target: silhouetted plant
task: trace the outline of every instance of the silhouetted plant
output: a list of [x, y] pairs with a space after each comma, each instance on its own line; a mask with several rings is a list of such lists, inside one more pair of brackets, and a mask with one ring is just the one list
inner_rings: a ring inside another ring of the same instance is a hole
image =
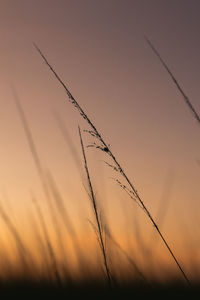
[[91, 199], [92, 203], [93, 210], [95, 217], [97, 225], [97, 230], [95, 226], [94, 225], [94, 229], [97, 234], [97, 236], [101, 251], [103, 256], [106, 273], [109, 286], [111, 287], [111, 274], [108, 265], [106, 251], [103, 239], [103, 230], [100, 219], [96, 201], [94, 193], [92, 184], [88, 167], [87, 162], [85, 151], [82, 138], [81, 131], [79, 127], [79, 133], [81, 146], [83, 157], [85, 170], [86, 170], [87, 177], [89, 188], [90, 193], [89, 195]]
[[144, 203], [136, 189], [128, 177], [113, 153], [111, 150], [110, 145], [106, 143], [104, 139], [95, 126], [91, 121], [87, 115], [73, 96], [65, 84], [50, 64], [47, 59], [35, 43], [34, 45], [36, 49], [58, 81], [62, 85], [68, 96], [69, 100], [78, 111], [83, 118], [87, 122], [91, 129], [88, 131], [90, 135], [96, 139], [96, 141], [88, 147], [93, 147], [98, 149], [102, 151], [112, 159], [114, 166], [113, 166], [116, 170], [124, 179], [130, 188], [132, 193], [137, 200], [144, 212], [150, 220], [160, 237], [164, 243], [175, 262], [188, 284], [191, 284], [188, 278], [183, 270], [181, 266], [167, 242], [153, 218], [149, 210]]
[[162, 58], [161, 56], [152, 43], [146, 36], [145, 38], [148, 44], [158, 58], [169, 75], [183, 97], [184, 100], [189, 109], [192, 113], [194, 117], [198, 122], [200, 125], [200, 117], [198, 113], [197, 113], [190, 100], [186, 95], [182, 88], [173, 74], [165, 62]]

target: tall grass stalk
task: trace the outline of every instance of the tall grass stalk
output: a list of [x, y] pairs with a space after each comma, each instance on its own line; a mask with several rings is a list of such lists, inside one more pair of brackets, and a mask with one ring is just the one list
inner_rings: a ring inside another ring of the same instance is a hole
[[88, 167], [87, 162], [85, 151], [82, 138], [80, 127], [78, 127], [80, 139], [81, 147], [83, 156], [85, 171], [86, 169], [87, 178], [89, 186], [90, 196], [92, 203], [94, 213], [97, 225], [98, 240], [100, 245], [100, 249], [101, 249], [104, 261], [104, 264], [108, 282], [110, 288], [111, 286], [111, 276], [110, 271], [108, 265], [106, 251], [103, 239], [103, 230], [102, 228], [98, 210], [96, 201], [94, 193], [92, 184]]
[[190, 100], [185, 93], [175, 77], [157, 50], [150, 40], [145, 36], [145, 39], [148, 44], [152, 50], [158, 58], [169, 75], [183, 97], [184, 100], [189, 109], [192, 113], [194, 117], [198, 122], [200, 125], [200, 117], [198, 113], [197, 113]]
[[139, 205], [141, 206], [144, 212], [147, 216], [155, 228], [165, 245], [180, 271], [187, 282], [190, 286], [190, 282], [183, 269], [177, 259], [175, 255], [169, 246], [167, 242], [153, 218], [149, 210], [144, 203], [136, 189], [128, 177], [113, 153], [111, 150], [110, 146], [104, 140], [104, 139], [95, 126], [91, 121], [87, 115], [73, 96], [69, 90], [66, 85], [59, 76], [54, 69], [50, 64], [47, 59], [42, 52], [35, 43], [34, 45], [35, 47], [38, 52], [58, 81], [62, 86], [67, 94], [69, 100], [72, 104], [78, 111], [83, 118], [87, 122], [91, 129], [89, 132], [93, 137], [95, 137], [99, 144], [94, 143], [93, 146], [103, 151], [108, 155], [109, 155], [113, 162], [115, 168], [118, 172], [124, 179], [130, 188], [133, 194], [137, 200]]

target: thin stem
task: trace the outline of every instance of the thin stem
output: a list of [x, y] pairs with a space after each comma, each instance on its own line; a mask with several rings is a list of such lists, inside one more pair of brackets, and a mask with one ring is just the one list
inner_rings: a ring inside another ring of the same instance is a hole
[[167, 71], [171, 78], [174, 83], [183, 97], [185, 102], [189, 108], [192, 113], [194, 117], [198, 122], [200, 125], [200, 117], [198, 113], [196, 111], [191, 102], [184, 92], [180, 85], [167, 65], [160, 55], [159, 53], [154, 46], [150, 40], [146, 37], [145, 38], [145, 39], [148, 44], [160, 61], [165, 69]]
[[90, 194], [92, 202], [94, 212], [97, 225], [98, 229], [98, 233], [99, 237], [100, 247], [102, 251], [107, 278], [109, 286], [111, 287], [111, 277], [107, 261], [106, 251], [105, 248], [102, 234], [102, 230], [101, 226], [98, 212], [97, 207], [96, 201], [95, 197], [91, 180], [88, 167], [87, 162], [85, 151], [82, 138], [80, 127], [78, 127], [79, 132], [80, 140], [82, 151], [84, 162], [84, 164], [86, 172], [89, 185]]
[[161, 239], [162, 239], [168, 250], [182, 274], [189, 285], [191, 283], [190, 282], [182, 268], [178, 262], [174, 254], [163, 236], [154, 220], [149, 211], [140, 197], [136, 189], [127, 176], [123, 170], [120, 164], [112, 152], [110, 148], [109, 144], [106, 143], [94, 125], [90, 120], [78, 103], [75, 99], [70, 92], [67, 87], [49, 63], [44, 55], [38, 47], [34, 43], [34, 45], [36, 49], [39, 53], [56, 78], [63, 87], [65, 90], [69, 98], [69, 100], [75, 107], [93, 130], [98, 140], [100, 141], [101, 145], [99, 148], [109, 155], [112, 159], [119, 171], [122, 176], [128, 184], [132, 190], [136, 197], [140, 203], [144, 211], [150, 220], [157, 231]]

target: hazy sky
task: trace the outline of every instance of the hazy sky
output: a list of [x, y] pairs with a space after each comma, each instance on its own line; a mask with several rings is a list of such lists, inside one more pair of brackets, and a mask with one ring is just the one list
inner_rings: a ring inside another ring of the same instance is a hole
[[[183, 222], [188, 225], [199, 209], [199, 187], [200, 167], [197, 162], [200, 157], [200, 129], [168, 75], [145, 41], [144, 34], [149, 37], [169, 66], [198, 112], [200, 109], [200, 87], [199, 83], [200, 63], [199, 57], [200, 49], [200, 1], [196, 0], [100, 0], [56, 0], [0, 0], [0, 81], [1, 91], [0, 132], [1, 136], [0, 159], [0, 188], [12, 198], [13, 203], [19, 203], [29, 196], [30, 189], [37, 189], [39, 183], [18, 114], [15, 107], [11, 90], [11, 85], [15, 86], [25, 111], [44, 165], [52, 170], [63, 193], [73, 198], [78, 208], [80, 204], [80, 191], [84, 191], [76, 166], [52, 115], [54, 109], [60, 113], [79, 153], [80, 148], [77, 130], [78, 122], [82, 127], [88, 128], [68, 101], [64, 92], [41, 59], [33, 46], [33, 41], [40, 47], [67, 85], [72, 93], [100, 130], [127, 172], [147, 205], [155, 215], [169, 176], [173, 178], [170, 207], [166, 222], [170, 229], [175, 222], [178, 227]], [[99, 155], [90, 150], [90, 167], [98, 165], [102, 171], [96, 172], [93, 168], [93, 177], [99, 180], [96, 189], [100, 195], [99, 186], [103, 185], [104, 194], [113, 187], [113, 183], [109, 182], [106, 169], [101, 166]], [[102, 174], [101, 179], [96, 174]], [[176, 220], [178, 212], [180, 219]]]

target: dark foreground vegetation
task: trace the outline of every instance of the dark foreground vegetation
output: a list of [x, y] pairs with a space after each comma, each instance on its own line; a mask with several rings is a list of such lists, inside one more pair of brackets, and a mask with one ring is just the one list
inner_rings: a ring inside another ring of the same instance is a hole
[[74, 284], [69, 285], [67, 284], [57, 285], [50, 283], [46, 281], [35, 282], [27, 281], [17, 281], [12, 282], [1, 282], [0, 285], [1, 295], [17, 297], [24, 296], [30, 299], [31, 297], [36, 298], [51, 297], [59, 299], [63, 298], [72, 297], [84, 297], [96, 299], [102, 297], [107, 299], [114, 298], [126, 299], [128, 296], [141, 298], [146, 297], [153, 297], [158, 299], [162, 299], [166, 297], [169, 299], [186, 299], [193, 299], [192, 297], [196, 296], [194, 299], [198, 299], [200, 291], [200, 287], [197, 283], [190, 287], [184, 285], [177, 282], [171, 282], [163, 284], [159, 283], [155, 283], [148, 286], [142, 286], [136, 282], [131, 283], [121, 286], [116, 285], [111, 288], [106, 287], [104, 283], [95, 281], [85, 282], [84, 281]]

